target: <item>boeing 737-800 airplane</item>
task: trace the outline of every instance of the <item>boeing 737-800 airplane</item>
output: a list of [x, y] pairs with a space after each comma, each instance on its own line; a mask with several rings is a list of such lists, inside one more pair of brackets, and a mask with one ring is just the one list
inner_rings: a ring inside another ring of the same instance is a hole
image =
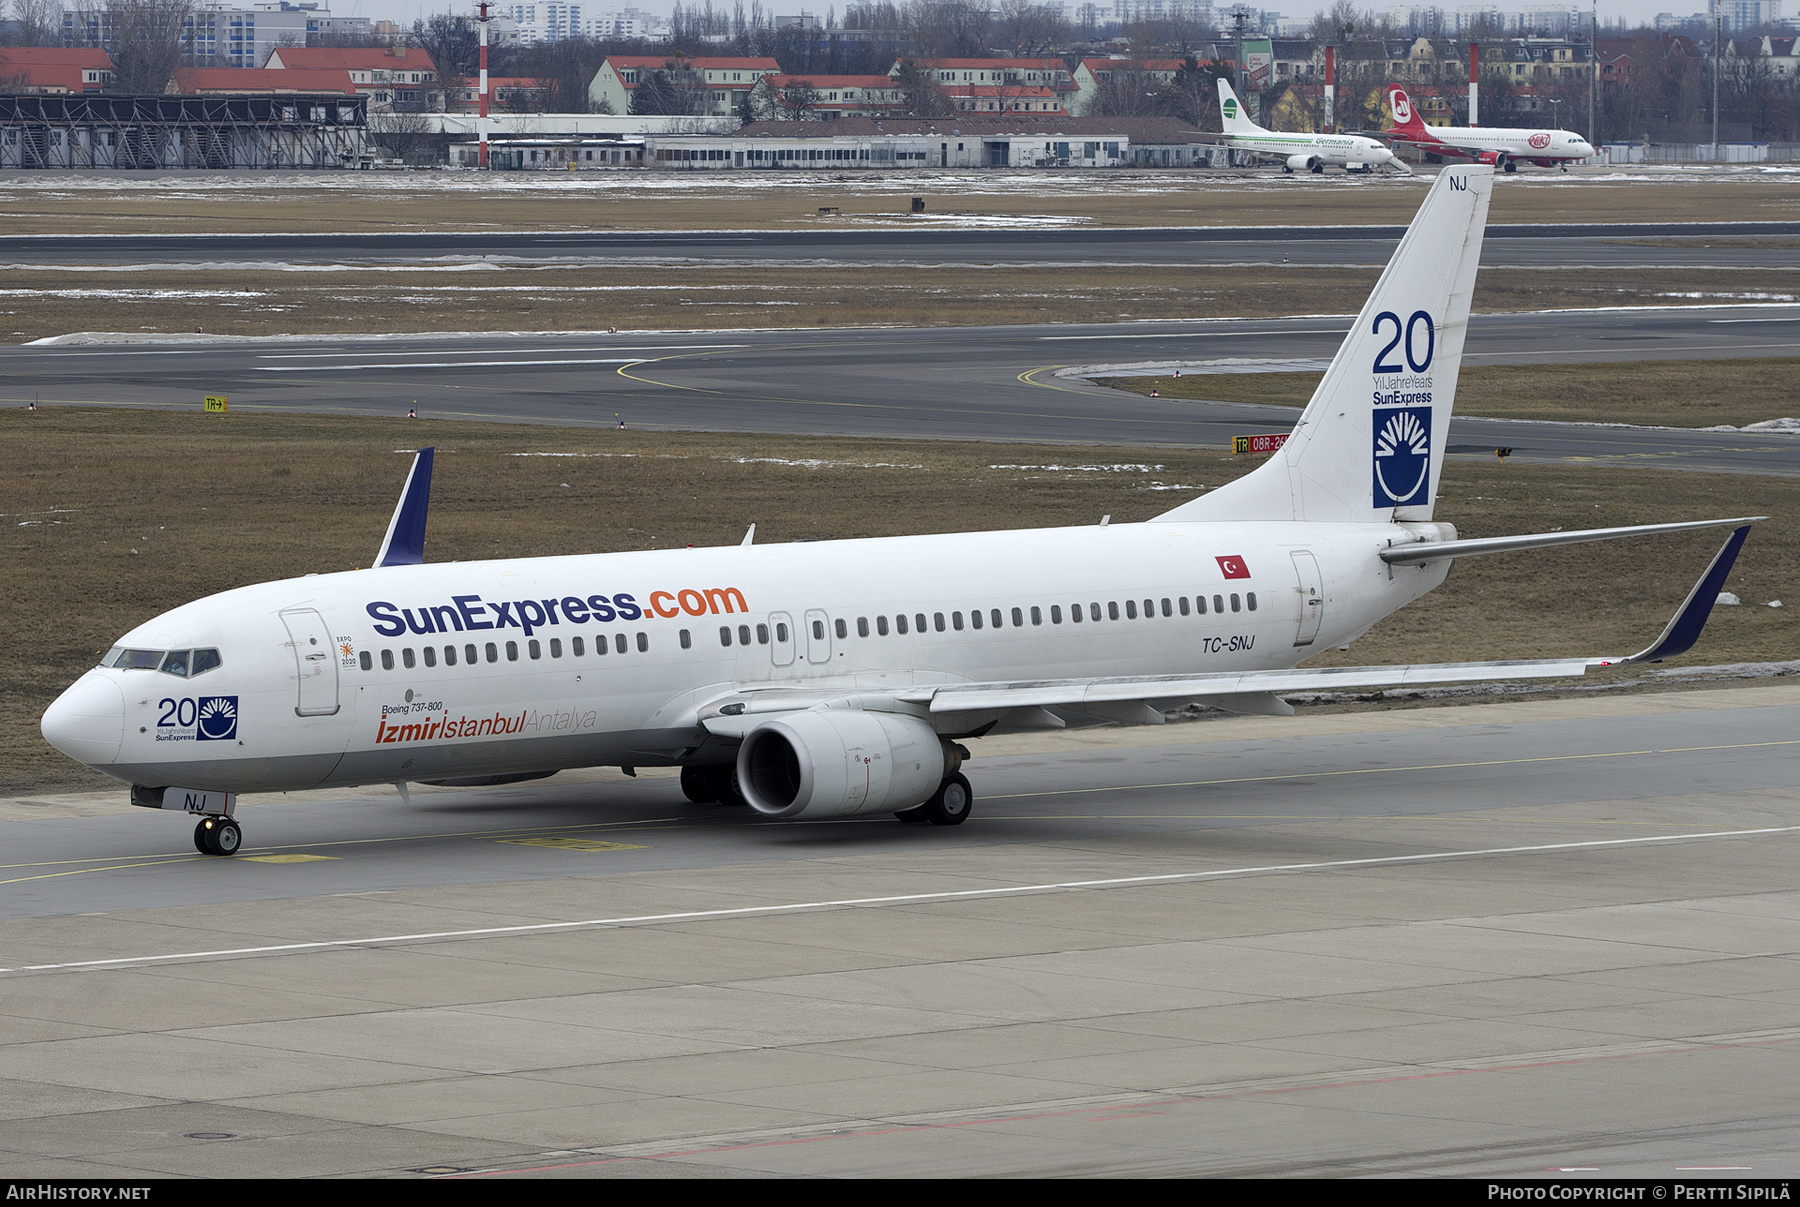
[[1529, 162], [1541, 167], [1564, 166], [1570, 162], [1583, 161], [1595, 155], [1594, 147], [1573, 131], [1524, 128], [1434, 127], [1425, 125], [1402, 87], [1390, 86], [1385, 91], [1395, 125], [1385, 135], [1431, 154], [1469, 159], [1492, 165], [1506, 172], [1515, 172], [1518, 161]]
[[1223, 141], [1228, 146], [1284, 160], [1284, 171], [1308, 170], [1320, 174], [1326, 165], [1354, 168], [1388, 165], [1410, 175], [1410, 169], [1382, 142], [1365, 136], [1276, 132], [1260, 126], [1246, 117], [1242, 105], [1228, 81], [1217, 80]]
[[[879, 813], [956, 825], [972, 810], [962, 742], [997, 730], [1061, 727], [1053, 708], [1129, 722], [1161, 723], [1164, 703], [1197, 700], [1238, 712], [1291, 714], [1280, 692], [1575, 674], [1600, 661], [1660, 660], [1692, 645], [1753, 518], [1466, 540], [1433, 515], [1491, 187], [1489, 166], [1443, 170], [1284, 448], [1252, 473], [1145, 523], [796, 544], [423, 564], [430, 450], [419, 453], [373, 568], [248, 586], [182, 606], [137, 626], [44, 713], [42, 733], [61, 752], [130, 784], [133, 803], [200, 814], [195, 844], [214, 855], [239, 849], [235, 794], [381, 782], [498, 783], [588, 766], [680, 766], [688, 797], [746, 803], [771, 818], [827, 818]], [[1443, 582], [1455, 557], [1716, 525], [1737, 528], [1658, 641], [1632, 658], [1295, 669], [1311, 653], [1347, 644], [1380, 619]]]

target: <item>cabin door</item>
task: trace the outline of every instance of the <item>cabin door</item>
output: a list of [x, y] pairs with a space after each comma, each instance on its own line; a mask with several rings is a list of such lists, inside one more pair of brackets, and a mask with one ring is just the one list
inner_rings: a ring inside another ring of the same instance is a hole
[[1320, 629], [1325, 609], [1321, 575], [1315, 556], [1308, 551], [1294, 551], [1291, 555], [1297, 575], [1300, 611], [1295, 646], [1305, 646], [1313, 643]]
[[296, 661], [298, 688], [296, 714], [300, 716], [329, 716], [339, 712], [339, 679], [338, 660], [332, 637], [320, 613], [313, 609], [292, 609], [279, 613], [290, 635], [289, 645]]

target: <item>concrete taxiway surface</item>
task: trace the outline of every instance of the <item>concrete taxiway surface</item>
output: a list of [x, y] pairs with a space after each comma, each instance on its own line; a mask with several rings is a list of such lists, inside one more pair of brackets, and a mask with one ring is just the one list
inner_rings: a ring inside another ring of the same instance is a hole
[[[0, 266], [80, 265], [334, 263], [414, 263], [424, 260], [500, 260], [518, 263], [570, 263], [875, 264], [1198, 265], [1308, 263], [1381, 266], [1390, 258], [1404, 226], [1094, 228], [1075, 226], [1021, 229], [935, 229], [897, 222], [891, 225], [816, 230], [495, 232], [491, 231], [279, 234], [0, 236]], [[1488, 226], [1481, 264], [1488, 267], [1790, 268], [1800, 264], [1800, 248], [1775, 245], [1800, 232], [1800, 222], [1497, 224]], [[1769, 239], [1771, 246], [1741, 246], [1746, 239]], [[1712, 239], [1729, 240], [1736, 246], [1707, 246]]]
[[10, 1176], [436, 1174], [473, 1176], [1421, 1173], [1530, 1176], [1577, 1165], [1607, 1176], [1673, 1176], [1686, 1166], [1731, 1167], [1752, 1178], [1800, 1174], [1800, 894], [1791, 875], [1800, 834], [1800, 686], [1790, 685], [1041, 735], [991, 741], [972, 764], [977, 813], [956, 830], [869, 819], [796, 826], [685, 803], [669, 777], [602, 772], [503, 789], [415, 795], [368, 789], [246, 804], [246, 855], [228, 861], [191, 855], [185, 820], [91, 797], [1, 803], [0, 1173]]
[[[432, 417], [667, 429], [1035, 441], [1084, 445], [1228, 445], [1235, 434], [1287, 429], [1297, 416], [1294, 409], [1143, 397], [1060, 375], [1059, 368], [1275, 360], [1294, 368], [1322, 368], [1342, 340], [1350, 319], [1329, 317], [1016, 327], [470, 336], [368, 340], [226, 340], [195, 344], [74, 343], [0, 348], [0, 402], [192, 407], [206, 394], [225, 394], [233, 408], [402, 416], [410, 406]], [[1474, 316], [1464, 356], [1470, 365], [1790, 356], [1800, 308], [1763, 305]], [[1507, 445], [1523, 460], [1626, 463], [1721, 472], [1800, 474], [1800, 438], [1790, 435], [1498, 421], [1457, 415], [1450, 444], [1484, 452]]]

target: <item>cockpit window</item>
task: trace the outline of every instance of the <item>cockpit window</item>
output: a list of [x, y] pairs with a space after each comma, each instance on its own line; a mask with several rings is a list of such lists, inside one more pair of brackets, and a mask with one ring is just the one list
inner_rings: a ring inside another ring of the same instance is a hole
[[216, 668], [223, 664], [218, 649], [198, 649], [193, 651], [189, 669], [189, 676], [196, 676]]
[[164, 657], [164, 651], [156, 650], [144, 650], [120, 649], [110, 665], [115, 668], [155, 670], [160, 666]]
[[130, 649], [116, 647], [110, 651], [101, 665], [110, 668], [134, 670], [158, 670], [179, 677], [192, 677], [217, 668], [223, 663], [218, 649], [179, 650], [173, 651]]
[[164, 658], [160, 667], [161, 672], [181, 677], [187, 677], [190, 650], [170, 651]]

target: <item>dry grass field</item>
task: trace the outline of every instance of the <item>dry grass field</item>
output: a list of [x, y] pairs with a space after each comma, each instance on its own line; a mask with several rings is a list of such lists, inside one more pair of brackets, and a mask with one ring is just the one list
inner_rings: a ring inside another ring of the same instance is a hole
[[[1327, 225], [1409, 222], [1432, 176], [1290, 176], [1267, 168], [1259, 171], [1028, 171], [885, 173], [491, 173], [477, 172], [56, 174], [19, 173], [0, 178], [0, 218], [10, 234], [78, 234], [453, 230], [621, 230], [786, 229], [902, 222], [919, 225], [1007, 219], [1123, 226]], [[1794, 220], [1800, 217], [1800, 174], [1754, 169], [1654, 166], [1564, 173], [1529, 170], [1498, 179], [1490, 221], [1530, 223], [1640, 221]], [[909, 214], [912, 196], [926, 198], [925, 216]], [[839, 214], [821, 217], [820, 207], [837, 207]]]
[[[125, 630], [171, 606], [240, 584], [364, 565], [377, 546], [415, 445], [439, 447], [428, 553], [432, 561], [735, 543], [752, 520], [762, 541], [1093, 523], [1108, 512], [1120, 523], [1146, 519], [1252, 467], [1220, 450], [1106, 450], [1082, 457], [1066, 447], [628, 432], [401, 420], [49, 408], [0, 411], [0, 604], [14, 631], [15, 655], [0, 664], [0, 720], [15, 737], [0, 753], [0, 794], [105, 785], [48, 748], [36, 729], [41, 709]], [[1626, 653], [1650, 638], [1684, 594], [1723, 534], [1703, 533], [1463, 561], [1443, 588], [1321, 662], [1348, 663]], [[1746, 606], [1719, 610], [1689, 664], [1794, 658], [1800, 639], [1800, 607], [1764, 608], [1770, 598], [1800, 606], [1800, 480], [1528, 465], [1452, 457], [1439, 514], [1470, 536], [1758, 513], [1776, 517], [1753, 534], [1730, 584]]]
[[[833, 265], [748, 267], [692, 264], [562, 267], [396, 265], [373, 269], [190, 268], [164, 265], [150, 270], [0, 269], [0, 341], [15, 342], [82, 331], [256, 336], [382, 332], [635, 330], [1040, 324], [1202, 317], [1356, 313], [1380, 270], [1310, 265], [1149, 270], [1127, 267], [983, 265], [966, 263], [878, 267]], [[1485, 270], [1480, 274], [1474, 308], [1482, 313], [1622, 305], [1699, 304], [1754, 295], [1800, 297], [1800, 270]]]
[[[1580, 364], [1464, 367], [1459, 374], [1455, 403], [1458, 415], [1553, 421], [1609, 422], [1678, 427], [1737, 426], [1800, 414], [1800, 360], [1785, 357], [1723, 361], [1658, 361], [1648, 365]], [[1305, 407], [1323, 374], [1314, 372], [1223, 374], [1096, 379], [1100, 383], [1146, 395], [1155, 390], [1160, 396]]]

